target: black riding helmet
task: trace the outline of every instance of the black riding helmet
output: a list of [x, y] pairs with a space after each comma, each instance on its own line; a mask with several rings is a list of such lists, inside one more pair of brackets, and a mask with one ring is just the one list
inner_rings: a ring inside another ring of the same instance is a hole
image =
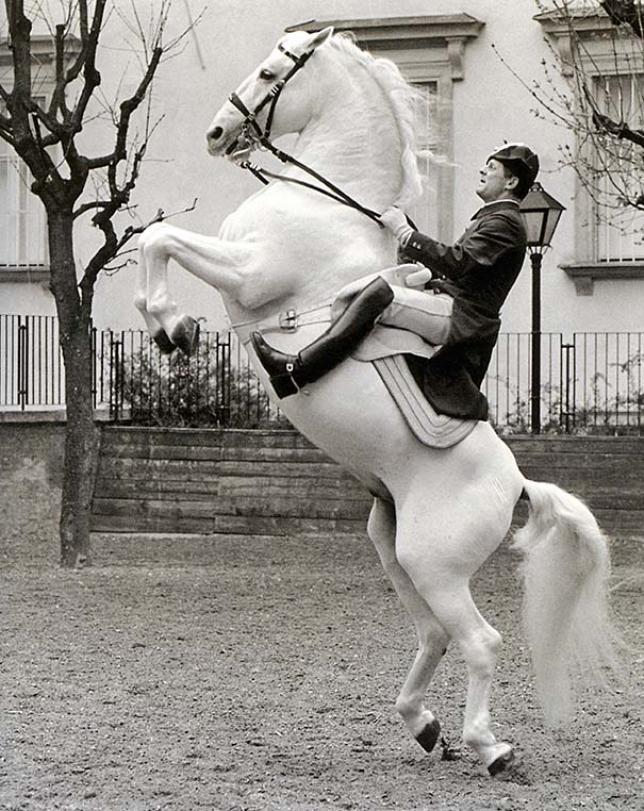
[[505, 165], [520, 181], [517, 191], [520, 197], [525, 196], [536, 179], [539, 169], [539, 160], [537, 154], [524, 144], [518, 143], [505, 144], [488, 157], [488, 160], [495, 159]]

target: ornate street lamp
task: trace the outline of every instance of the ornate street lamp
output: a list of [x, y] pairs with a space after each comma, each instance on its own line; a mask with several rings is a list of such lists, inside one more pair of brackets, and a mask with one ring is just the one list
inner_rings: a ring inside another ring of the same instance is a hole
[[532, 317], [531, 338], [532, 352], [531, 375], [531, 429], [534, 434], [540, 433], [541, 423], [541, 403], [540, 399], [541, 379], [541, 269], [543, 253], [550, 247], [551, 241], [565, 207], [545, 191], [539, 182], [535, 182], [528, 194], [523, 200], [520, 207], [527, 230], [527, 245], [532, 267]]

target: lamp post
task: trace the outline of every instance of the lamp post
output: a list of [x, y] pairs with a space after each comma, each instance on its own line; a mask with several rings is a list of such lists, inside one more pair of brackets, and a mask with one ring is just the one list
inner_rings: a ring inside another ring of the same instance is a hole
[[539, 182], [535, 182], [529, 192], [523, 200], [520, 207], [526, 227], [527, 235], [527, 245], [532, 267], [532, 314], [531, 337], [532, 356], [531, 369], [531, 429], [534, 434], [540, 433], [541, 423], [541, 403], [540, 399], [541, 379], [541, 274], [542, 258], [551, 241], [565, 207], [545, 191]]

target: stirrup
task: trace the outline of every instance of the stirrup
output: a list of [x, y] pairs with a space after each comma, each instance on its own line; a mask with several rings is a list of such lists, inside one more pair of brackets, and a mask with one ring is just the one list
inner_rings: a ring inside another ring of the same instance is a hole
[[292, 375], [293, 368], [293, 364], [287, 364], [287, 372], [280, 375], [276, 375], [269, 378], [271, 384], [275, 392], [279, 399], [283, 399], [286, 397], [299, 393], [301, 389]]

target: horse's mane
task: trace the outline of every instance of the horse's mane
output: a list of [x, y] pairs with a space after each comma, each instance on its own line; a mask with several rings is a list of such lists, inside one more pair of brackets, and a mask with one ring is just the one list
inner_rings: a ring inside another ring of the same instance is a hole
[[352, 33], [340, 33], [332, 36], [328, 43], [350, 58], [357, 61], [368, 70], [381, 88], [384, 96], [391, 106], [399, 130], [402, 149], [401, 160], [403, 175], [401, 188], [395, 204], [404, 209], [413, 204], [422, 192], [422, 179], [418, 168], [416, 126], [418, 120], [417, 111], [427, 103], [422, 93], [407, 82], [394, 62], [386, 58], [376, 57], [356, 46]]

